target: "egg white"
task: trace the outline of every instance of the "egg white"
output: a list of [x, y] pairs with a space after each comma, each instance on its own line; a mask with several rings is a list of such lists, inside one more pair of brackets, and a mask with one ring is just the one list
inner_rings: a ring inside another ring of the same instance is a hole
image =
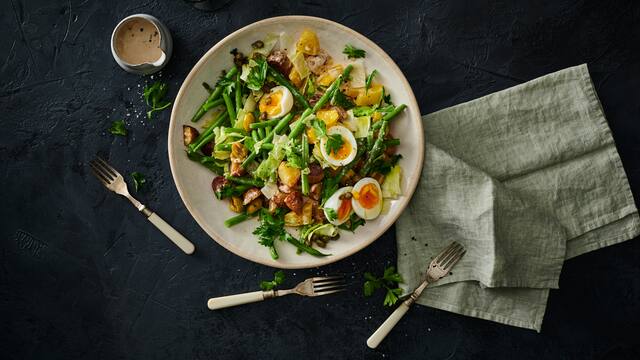
[[[352, 207], [357, 216], [363, 219], [368, 220], [374, 219], [378, 217], [382, 210], [383, 200], [381, 187], [376, 179], [369, 177], [365, 177], [358, 181], [354, 186], [352, 192], [355, 195], [352, 199]], [[378, 192], [378, 201], [373, 207], [368, 209], [362, 206], [356, 198], [361, 191], [363, 187], [368, 184], [373, 184]]]
[[276, 114], [272, 115], [268, 117], [270, 119], [282, 117], [290, 112], [293, 106], [294, 102], [293, 96], [291, 92], [286, 87], [282, 86], [276, 86], [271, 89], [269, 93], [281, 92], [282, 96], [279, 103], [280, 111]]
[[329, 216], [327, 214], [327, 209], [333, 209], [337, 213], [342, 201], [351, 201], [347, 199], [343, 200], [339, 199], [343, 195], [352, 191], [353, 187], [343, 187], [334, 192], [329, 199], [325, 202], [324, 207], [325, 216], [330, 223], [337, 226], [342, 224], [348, 220], [350, 216], [353, 211], [352, 207], [351, 211], [342, 219], [329, 220]]

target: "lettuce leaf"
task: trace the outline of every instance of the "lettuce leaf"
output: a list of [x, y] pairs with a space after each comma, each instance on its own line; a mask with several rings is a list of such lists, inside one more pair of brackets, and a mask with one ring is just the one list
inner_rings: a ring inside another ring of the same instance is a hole
[[401, 179], [402, 171], [401, 167], [397, 163], [385, 177], [385, 179], [381, 187], [382, 191], [383, 198], [390, 198], [394, 199], [401, 195], [402, 195], [401, 184]]

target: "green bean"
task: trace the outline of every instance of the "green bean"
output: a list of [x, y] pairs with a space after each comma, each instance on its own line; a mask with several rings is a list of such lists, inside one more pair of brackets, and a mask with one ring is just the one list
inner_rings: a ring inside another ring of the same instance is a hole
[[232, 124], [235, 124], [237, 117], [234, 106], [233, 105], [229, 95], [225, 90], [222, 94], [223, 99], [227, 108], [227, 112], [229, 113], [229, 117]]
[[223, 104], [224, 102], [224, 100], [220, 98], [207, 103], [203, 104], [202, 109], [206, 112], [213, 108]]
[[314, 256], [321, 257], [327, 256], [332, 254], [325, 254], [308, 245], [305, 244], [291, 235], [289, 233], [285, 232], [285, 240], [295, 246], [299, 250], [303, 251], [309, 254]]
[[226, 176], [226, 180], [227, 179], [235, 183], [243, 185], [249, 185], [257, 187], [262, 187], [264, 186], [264, 182], [262, 180], [243, 177], [230, 176]]
[[265, 130], [267, 134], [271, 132], [272, 130], [272, 126], [268, 125], [270, 126], [266, 126], [265, 129]]
[[360, 171], [360, 175], [364, 177], [370, 171], [372, 166], [374, 162], [381, 154], [384, 150], [384, 139], [387, 133], [389, 124], [389, 120], [380, 120], [382, 124], [379, 131], [378, 136], [370, 152], [368, 153], [366, 162]]
[[372, 125], [372, 130], [377, 130], [383, 124], [381, 123], [385, 121], [389, 121], [401, 112], [406, 108], [406, 104], [402, 104], [398, 106], [393, 110], [385, 115], [381, 120], [377, 122]]
[[305, 196], [309, 194], [309, 183], [308, 174], [309, 170], [308, 166], [309, 150], [309, 146], [308, 142], [307, 135], [303, 133], [302, 138], [302, 164], [301, 169], [302, 167], [301, 182], [302, 194]]
[[231, 128], [225, 128], [224, 131], [225, 134], [238, 133], [242, 135], [248, 136], [249, 134], [243, 129], [237, 128], [233, 128], [233, 127]]
[[231, 143], [227, 143], [225, 144], [216, 144], [214, 147], [215, 150], [218, 151], [231, 151], [232, 147], [232, 145]]
[[309, 108], [310, 106], [308, 102], [304, 96], [299, 92], [297, 88], [292, 85], [281, 73], [274, 69], [268, 64], [268, 73], [274, 78], [275, 82], [287, 88], [292, 94], [294, 98], [299, 104], [305, 108]]
[[225, 220], [224, 225], [229, 228], [240, 223], [245, 221], [250, 218], [250, 216], [246, 214], [241, 214], [234, 216]]
[[251, 131], [251, 135], [254, 141], [257, 142], [260, 140], [259, 135], [257, 131], [257, 129], [256, 131], [255, 129]]
[[384, 141], [384, 145], [385, 147], [396, 146], [400, 145], [400, 139], [389, 139]]
[[[197, 122], [208, 110], [206, 107], [207, 103], [210, 103], [219, 98], [223, 90], [223, 86], [217, 85], [213, 91], [209, 96], [203, 103], [198, 110], [194, 115], [191, 120], [193, 122]], [[229, 70], [225, 76], [226, 79], [230, 79], [238, 73], [238, 68], [234, 66]], [[213, 107], [212, 105], [209, 109]]]
[[227, 113], [228, 112], [224, 111], [219, 114], [215, 121], [196, 139], [193, 143], [189, 145], [189, 151], [194, 152], [199, 150], [203, 146], [214, 138], [215, 134], [213, 133], [213, 129], [219, 126], [226, 118]]
[[275, 119], [271, 120], [263, 121], [251, 123], [249, 126], [251, 129], [264, 128], [271, 126], [277, 125], [278, 123], [281, 119]]
[[236, 113], [240, 113], [238, 112], [243, 108], [242, 99], [242, 85], [240, 81], [240, 74], [236, 74], [235, 87], [235, 107]]
[[264, 128], [257, 128], [257, 131], [260, 139], [264, 139], [266, 135], [265, 132]]
[[270, 151], [271, 150], [275, 147], [274, 146], [272, 143], [265, 143], [261, 145], [261, 149]]

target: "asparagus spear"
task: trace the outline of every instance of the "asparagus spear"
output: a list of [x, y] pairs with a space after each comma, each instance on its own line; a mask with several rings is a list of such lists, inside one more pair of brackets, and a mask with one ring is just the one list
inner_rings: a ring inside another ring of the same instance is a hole
[[372, 148], [367, 157], [367, 159], [364, 165], [360, 171], [360, 176], [365, 176], [370, 171], [373, 164], [376, 159], [381, 155], [385, 148], [384, 142], [386, 134], [388, 130], [389, 122], [388, 120], [380, 120], [382, 124], [379, 131], [378, 136]]

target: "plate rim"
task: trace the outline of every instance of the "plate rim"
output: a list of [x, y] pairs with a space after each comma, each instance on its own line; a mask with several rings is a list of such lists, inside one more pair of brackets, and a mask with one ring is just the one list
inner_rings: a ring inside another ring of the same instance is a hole
[[390, 228], [394, 225], [401, 214], [405, 211], [415, 192], [422, 172], [424, 159], [424, 148], [425, 144], [421, 114], [415, 95], [407, 79], [394, 60], [381, 48], [374, 42], [365, 36], [350, 28], [334, 21], [314, 16], [296, 15], [288, 15], [268, 18], [251, 23], [234, 31], [219, 41], [203, 54], [185, 77], [175, 98], [174, 104], [178, 103], [184, 94], [186, 85], [191, 83], [206, 61], [212, 54], [225, 45], [233, 38], [242, 33], [263, 25], [290, 20], [318, 22], [324, 25], [334, 26], [350, 34], [375, 50], [380, 54], [385, 62], [389, 63], [397, 78], [406, 90], [411, 107], [416, 109], [418, 118], [416, 122], [419, 130], [418, 145], [421, 150], [418, 155], [418, 162], [419, 170], [417, 176], [413, 177], [408, 185], [409, 193], [402, 195], [407, 197], [407, 201], [402, 204], [397, 214], [385, 225], [381, 226], [370, 241], [364, 241], [360, 244], [341, 254], [323, 257], [320, 264], [314, 262], [293, 264], [285, 263], [271, 259], [262, 259], [244, 251], [227, 241], [212, 228], [205, 226], [207, 222], [196, 213], [191, 205], [186, 202], [182, 186], [176, 175], [176, 160], [172, 153], [171, 141], [175, 135], [174, 129], [177, 122], [176, 107], [172, 106], [167, 138], [167, 149], [171, 174], [181, 200], [190, 214], [203, 231], [217, 243], [233, 254], [256, 263], [276, 268], [287, 269], [303, 269], [324, 266], [346, 258], [355, 254], [379, 239]]

